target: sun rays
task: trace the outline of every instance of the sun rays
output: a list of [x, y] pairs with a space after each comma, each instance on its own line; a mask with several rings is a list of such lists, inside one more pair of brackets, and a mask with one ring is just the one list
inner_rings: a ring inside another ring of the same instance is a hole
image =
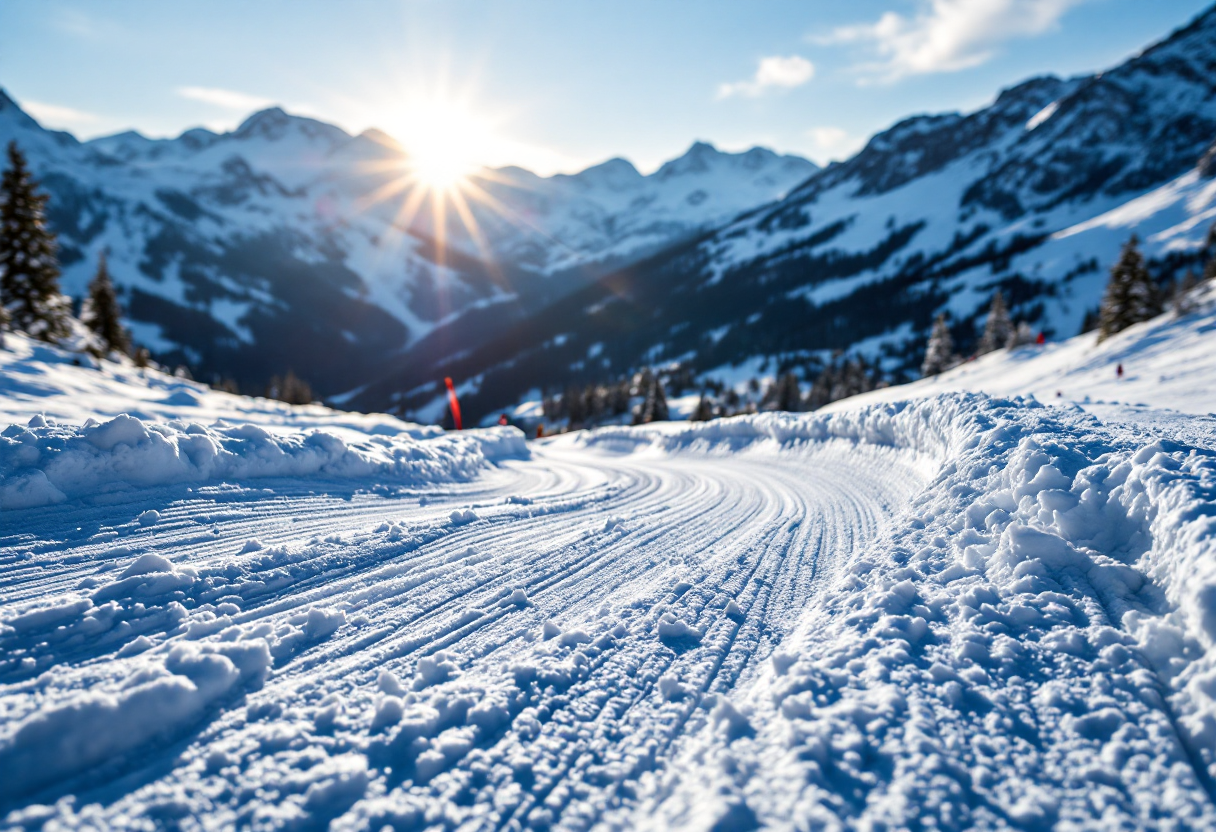
[[[455, 104], [439, 104], [434, 101], [410, 108], [408, 118], [400, 118], [394, 132], [402, 134], [396, 139], [382, 133], [366, 134], [384, 146], [378, 157], [359, 164], [359, 171], [373, 183], [355, 204], [361, 212], [387, 206], [393, 207], [392, 226], [403, 235], [430, 240], [434, 246], [434, 261], [440, 268], [437, 278], [442, 282], [451, 251], [460, 251], [462, 242], [471, 242], [492, 280], [506, 293], [514, 292], [498, 267], [484, 223], [509, 225], [561, 245], [527, 218], [519, 215], [492, 192], [496, 187], [519, 189], [528, 187], [524, 181], [483, 166], [477, 157], [492, 126]], [[462, 239], [454, 246], [453, 234], [459, 234]]]

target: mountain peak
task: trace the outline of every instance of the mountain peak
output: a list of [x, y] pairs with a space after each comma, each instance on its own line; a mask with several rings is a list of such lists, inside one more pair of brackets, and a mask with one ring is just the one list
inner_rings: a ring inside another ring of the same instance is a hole
[[403, 149], [400, 143], [390, 135], [379, 129], [374, 127], [364, 130], [359, 137], [368, 140], [391, 149], [399, 151]]
[[6, 90], [0, 86], [0, 116], [9, 119], [25, 128], [42, 129], [35, 119], [25, 112], [15, 100], [9, 96]]
[[690, 174], [708, 172], [713, 161], [726, 155], [721, 152], [713, 144], [697, 139], [683, 155], [662, 165], [654, 175], [661, 181], [672, 177]]
[[275, 138], [286, 128], [290, 118], [281, 107], [275, 106], [251, 114], [233, 133], [234, 136], [241, 137], [256, 135], [262, 135], [268, 138]]
[[304, 136], [307, 140], [320, 140], [332, 149], [342, 143], [350, 140], [351, 136], [337, 126], [308, 117], [289, 114], [277, 105], [254, 113], [247, 118], [230, 136], [235, 139], [242, 140], [260, 138], [270, 141], [279, 141], [292, 134]]

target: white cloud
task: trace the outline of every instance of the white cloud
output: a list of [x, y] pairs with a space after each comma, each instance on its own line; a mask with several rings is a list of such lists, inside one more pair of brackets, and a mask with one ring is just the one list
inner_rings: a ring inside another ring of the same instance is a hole
[[217, 88], [199, 87], [180, 87], [176, 91], [179, 96], [192, 100], [198, 101], [227, 109], [245, 112], [263, 109], [275, 103], [270, 99], [241, 92]]
[[772, 56], [762, 58], [753, 77], [747, 80], [721, 84], [718, 91], [718, 98], [725, 98], [737, 95], [749, 97], [757, 97], [772, 89], [787, 89], [800, 86], [811, 80], [814, 74], [814, 64], [800, 56]]
[[99, 115], [63, 106], [29, 100], [25, 100], [20, 103], [22, 108], [44, 126], [55, 128], [73, 128], [91, 125], [99, 121]]
[[876, 22], [836, 28], [830, 35], [811, 39], [820, 44], [859, 44], [870, 48], [879, 60], [858, 65], [864, 81], [892, 81], [910, 75], [951, 72], [976, 66], [989, 60], [1002, 42], [1013, 39], [1036, 36], [1054, 27], [1065, 12], [1086, 0], [921, 0], [921, 10], [909, 18], [895, 12], [886, 12]]
[[811, 154], [817, 161], [842, 160], [848, 158], [861, 148], [865, 142], [864, 137], [856, 136], [841, 128], [833, 126], [820, 126], [806, 130], [806, 135], [810, 138], [815, 149]]

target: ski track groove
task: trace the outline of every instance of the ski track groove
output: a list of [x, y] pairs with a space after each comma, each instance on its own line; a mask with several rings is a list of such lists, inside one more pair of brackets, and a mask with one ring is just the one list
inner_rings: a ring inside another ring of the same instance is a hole
[[[513, 712], [507, 725], [421, 782], [389, 782], [411, 794], [462, 803], [493, 803], [494, 791], [519, 780], [510, 760], [526, 755], [533, 784], [497, 813], [478, 815], [472, 828], [588, 828], [598, 823], [625, 825], [640, 776], [677, 752], [682, 740], [709, 724], [704, 694], [726, 694], [755, 674], [796, 623], [807, 595], [872, 535], [917, 480], [910, 470], [888, 482], [860, 477], [837, 459], [782, 468], [771, 460], [671, 458], [659, 462], [585, 451], [538, 450], [542, 466], [508, 464], [476, 483], [419, 491], [379, 492], [268, 484], [239, 490], [176, 489], [158, 508], [161, 521], [145, 530], [134, 519], [149, 506], [148, 494], [122, 495], [79, 509], [68, 523], [31, 511], [31, 528], [0, 538], [0, 562], [18, 563], [24, 551], [55, 551], [35, 566], [5, 570], [0, 599], [9, 604], [71, 590], [87, 577], [115, 577], [117, 547], [129, 548], [128, 558], [154, 552], [199, 569], [271, 556], [271, 565], [244, 575], [253, 581], [285, 568], [287, 582], [243, 599], [230, 624], [273, 622], [310, 608], [337, 605], [367, 621], [282, 659], [249, 703], [294, 701], [301, 687], [352, 692], [374, 686], [381, 671], [391, 668], [408, 688], [419, 658], [457, 649], [464, 680], [494, 680], [492, 669], [545, 645], [530, 634], [545, 620], [587, 630], [593, 640], [608, 630], [598, 610], [627, 625], [626, 636], [597, 640], [580, 677], [567, 687], [540, 689], [523, 710], [545, 716], [535, 737]], [[251, 730], [244, 708], [229, 708], [198, 729], [189, 744], [201, 746]], [[695, 644], [667, 644], [655, 636], [659, 618], [670, 611], [703, 633]], [[142, 772], [171, 771], [175, 748], [148, 756], [122, 782], [139, 782]], [[657, 683], [667, 673], [678, 678], [692, 694], [664, 702]], [[473, 755], [488, 773], [479, 785], [460, 774], [460, 762]], [[99, 664], [150, 626], [80, 662]], [[479, 518], [462, 526], [448, 523], [449, 511], [472, 508]], [[395, 542], [370, 529], [396, 522], [406, 535]], [[527, 592], [526, 608], [500, 602], [515, 587]], [[101, 520], [126, 512], [132, 521], [109, 529]], [[257, 538], [262, 550], [240, 554], [245, 541]], [[730, 599], [742, 609], [736, 620], [723, 612]], [[677, 594], [677, 579], [692, 585]], [[79, 659], [86, 648], [61, 658]]]

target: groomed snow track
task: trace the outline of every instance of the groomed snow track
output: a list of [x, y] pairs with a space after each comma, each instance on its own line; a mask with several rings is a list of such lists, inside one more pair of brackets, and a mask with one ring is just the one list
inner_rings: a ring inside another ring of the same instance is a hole
[[[503, 461], [472, 481], [423, 486], [312, 477], [127, 489], [3, 514], [0, 584], [0, 805], [11, 827], [345, 829], [835, 828], [877, 823], [906, 828], [1035, 828], [1047, 823], [1200, 828], [1215, 820], [1203, 743], [1212, 722], [1192, 682], [1211, 672], [1186, 592], [1154, 548], [1162, 506], [1181, 488], [1195, 500], [1212, 473], [1195, 449], [1165, 448], [1135, 464], [1134, 437], [1095, 438], [1095, 420], [1029, 405], [958, 396], [828, 417], [774, 417], [652, 430], [609, 430], [535, 446], [531, 459]], [[1125, 499], [1130, 474], [1111, 471], [1139, 464], [1145, 488]], [[1197, 518], [1188, 515], [1167, 528], [1182, 534]]]

